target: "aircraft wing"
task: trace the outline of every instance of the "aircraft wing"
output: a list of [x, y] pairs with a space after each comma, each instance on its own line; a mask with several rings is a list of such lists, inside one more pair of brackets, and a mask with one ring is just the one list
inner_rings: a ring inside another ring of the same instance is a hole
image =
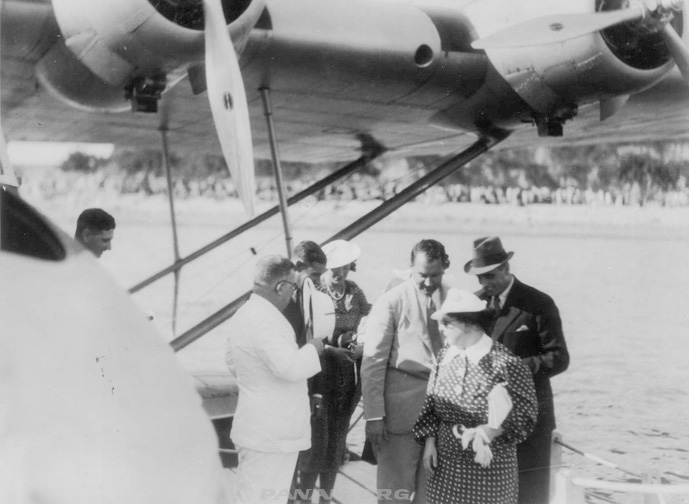
[[[235, 40], [247, 95], [255, 156], [266, 158], [270, 153], [261, 89], [269, 89], [280, 154], [284, 160], [319, 162], [357, 158], [363, 134], [401, 155], [441, 154], [453, 151], [497, 130], [513, 132], [505, 147], [688, 138], [689, 91], [660, 35], [629, 22], [554, 43], [535, 39], [533, 46], [474, 49], [471, 44], [487, 35], [508, 32], [509, 27], [548, 15], [561, 17], [563, 24], [575, 14], [595, 16], [587, 7], [549, 1], [449, 1], [417, 2], [385, 0], [271, 0], [242, 40]], [[2, 0], [2, 109], [4, 130], [9, 140], [112, 142], [124, 145], [156, 145], [160, 128], [167, 129], [171, 144], [178, 148], [220, 152], [206, 95], [199, 11], [184, 11], [185, 1], [169, 12], [171, 2], [140, 0], [100, 0], [83, 14], [84, 0]], [[223, 1], [230, 33], [245, 2]], [[686, 13], [676, 12], [669, 25], [682, 34]]]

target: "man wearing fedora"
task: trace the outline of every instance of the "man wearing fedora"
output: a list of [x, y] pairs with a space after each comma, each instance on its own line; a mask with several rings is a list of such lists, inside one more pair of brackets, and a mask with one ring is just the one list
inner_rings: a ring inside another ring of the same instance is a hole
[[429, 376], [442, 342], [437, 323], [431, 316], [444, 302], [448, 288], [442, 281], [445, 270], [449, 267], [449, 260], [443, 245], [435, 240], [422, 240], [415, 245], [411, 254], [411, 277], [384, 293], [375, 303], [367, 321], [361, 374], [367, 440], [372, 444], [377, 460], [377, 478], [378, 500], [379, 504], [403, 502], [426, 503], [426, 475], [422, 459], [422, 447], [416, 441], [412, 433], [412, 428], [422, 409]]
[[510, 271], [509, 262], [515, 252], [506, 252], [499, 237], [483, 237], [474, 241], [473, 258], [463, 267], [466, 273], [476, 275], [482, 287], [476, 294], [494, 310], [495, 318], [489, 333], [494, 341], [500, 342], [522, 359], [532, 372], [538, 403], [538, 416], [534, 432], [518, 446], [519, 488], [519, 504], [545, 504], [549, 503], [550, 456], [551, 438], [555, 425], [553, 397], [550, 378], [566, 370], [569, 363], [569, 356], [563, 333], [559, 311], [551, 297], [544, 293], [519, 281]]

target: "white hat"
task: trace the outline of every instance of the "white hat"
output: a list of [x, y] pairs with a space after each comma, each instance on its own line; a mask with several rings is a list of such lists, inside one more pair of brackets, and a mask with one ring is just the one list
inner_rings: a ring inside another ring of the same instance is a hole
[[445, 314], [452, 313], [471, 313], [480, 312], [486, 309], [486, 301], [481, 300], [471, 292], [454, 288], [450, 288], [447, 293], [447, 296], [440, 309], [434, 312], [430, 317], [436, 320], [440, 320]]
[[327, 267], [330, 269], [342, 267], [352, 263], [359, 257], [361, 250], [359, 246], [345, 240], [335, 240], [324, 245], [322, 249], [327, 258]]

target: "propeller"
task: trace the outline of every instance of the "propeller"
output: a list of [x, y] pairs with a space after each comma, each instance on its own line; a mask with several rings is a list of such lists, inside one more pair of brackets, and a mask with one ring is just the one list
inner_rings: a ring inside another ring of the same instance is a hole
[[667, 24], [663, 27], [662, 34], [665, 42], [678, 68], [686, 81], [689, 83], [689, 50], [673, 27]]
[[506, 28], [472, 43], [474, 49], [486, 49], [509, 48], [542, 45], [562, 42], [603, 30], [610, 27], [629, 22], [641, 22], [645, 28], [661, 33], [668, 49], [684, 78], [689, 84], [689, 50], [681, 38], [670, 24], [673, 12], [680, 12], [683, 8], [684, 0], [647, 0], [635, 2], [628, 8], [606, 12], [562, 14], [546, 16], [526, 21]]
[[589, 34], [621, 23], [638, 20], [643, 17], [643, 10], [635, 7], [622, 10], [597, 13], [573, 14], [560, 14], [541, 17], [511, 26], [486, 37], [473, 42], [472, 47], [476, 49], [486, 49], [533, 46], [562, 42]]
[[[221, 0], [203, 0], [205, 28], [205, 60], [207, 91], [213, 118], [223, 154], [229, 169], [234, 184], [240, 198], [249, 216], [253, 217], [255, 213], [254, 205], [255, 183], [253, 151], [248, 106], [247, 100], [237, 56], [225, 23]], [[248, 10], [253, 9], [249, 14], [255, 13], [258, 8], [262, 9], [264, 2], [252, 2]], [[246, 23], [240, 22], [250, 16], [241, 15], [237, 31], [244, 33], [246, 29]]]

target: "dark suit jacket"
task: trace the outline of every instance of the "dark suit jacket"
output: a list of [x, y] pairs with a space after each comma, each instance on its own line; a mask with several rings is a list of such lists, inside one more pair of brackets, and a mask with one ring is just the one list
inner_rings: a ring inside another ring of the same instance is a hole
[[[534, 288], [524, 284], [515, 278], [514, 283], [497, 318], [491, 335], [494, 340], [501, 343], [518, 356], [532, 371], [539, 407], [537, 423], [533, 435], [546, 431], [551, 431], [556, 427], [552, 392], [550, 378], [566, 370], [569, 363], [569, 356], [564, 337], [559, 312], [552, 298]], [[481, 299], [490, 300], [488, 296], [481, 290], [476, 293]]]

